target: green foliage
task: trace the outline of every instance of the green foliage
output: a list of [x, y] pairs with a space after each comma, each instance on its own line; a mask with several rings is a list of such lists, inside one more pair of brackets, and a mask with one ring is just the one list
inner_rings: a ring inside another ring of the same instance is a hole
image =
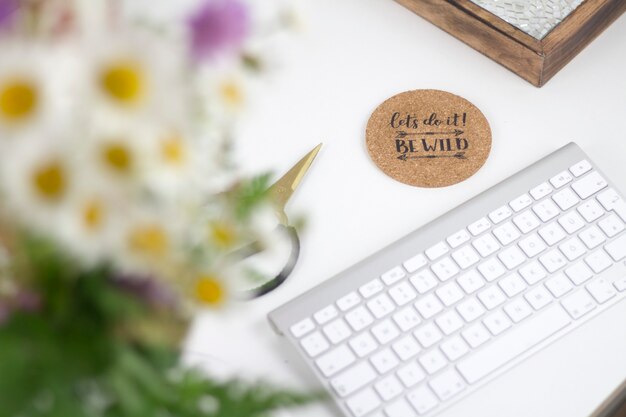
[[262, 383], [250, 384], [239, 381], [215, 382], [194, 370], [183, 369], [178, 366], [177, 339], [157, 344], [143, 339], [132, 331], [132, 322], [139, 320], [160, 320], [154, 309], [136, 297], [110, 282], [111, 271], [105, 266], [85, 271], [72, 264], [71, 260], [56, 251], [54, 247], [44, 241], [29, 237], [23, 243], [24, 262], [31, 266], [29, 278], [31, 288], [44, 296], [39, 311], [15, 313], [6, 323], [0, 325], [0, 416], [8, 417], [264, 417], [277, 408], [305, 404], [314, 397], [274, 389]]
[[232, 198], [235, 203], [234, 212], [238, 219], [246, 219], [258, 205], [268, 200], [271, 174], [267, 173], [253, 178], [240, 183], [232, 192]]

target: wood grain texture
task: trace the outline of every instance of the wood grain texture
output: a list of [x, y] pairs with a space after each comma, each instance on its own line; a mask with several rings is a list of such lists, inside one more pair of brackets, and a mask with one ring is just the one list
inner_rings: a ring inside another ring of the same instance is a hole
[[534, 85], [541, 87], [626, 10], [626, 0], [586, 0], [562, 22], [542, 40], [538, 40], [479, 6], [468, 0], [395, 0], [399, 3], [520, 76]]

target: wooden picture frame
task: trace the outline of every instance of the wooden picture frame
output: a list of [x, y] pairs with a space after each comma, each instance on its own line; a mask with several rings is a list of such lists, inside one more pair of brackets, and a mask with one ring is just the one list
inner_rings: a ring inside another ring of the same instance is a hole
[[399, 3], [520, 76], [540, 88], [626, 10], [626, 0], [586, 0], [571, 13], [541, 40], [535, 38], [469, 0], [395, 0]]

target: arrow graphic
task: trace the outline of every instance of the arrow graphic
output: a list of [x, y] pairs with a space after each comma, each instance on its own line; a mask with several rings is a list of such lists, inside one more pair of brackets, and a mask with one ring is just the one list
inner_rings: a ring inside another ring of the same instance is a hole
[[408, 156], [405, 154], [398, 156], [398, 159], [403, 161], [407, 161], [409, 159], [427, 159], [444, 158], [467, 159], [465, 156], [465, 152], [459, 152], [453, 155], [426, 155]]
[[464, 131], [459, 129], [455, 129], [454, 131], [444, 132], [414, 132], [398, 131], [397, 134], [396, 138], [401, 139], [407, 136], [412, 136], [435, 135], [453, 135], [458, 137], [459, 136], [464, 133]]

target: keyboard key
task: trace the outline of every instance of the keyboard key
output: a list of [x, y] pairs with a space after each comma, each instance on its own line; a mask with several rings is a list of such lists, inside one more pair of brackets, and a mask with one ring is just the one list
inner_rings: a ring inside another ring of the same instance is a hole
[[505, 294], [496, 286], [494, 285], [478, 293], [478, 297], [485, 307], [489, 310], [491, 310], [505, 302], [506, 298]]
[[419, 357], [419, 361], [422, 366], [427, 373], [431, 375], [444, 368], [447, 364], [447, 360], [439, 350], [434, 349]]
[[533, 285], [538, 282], [545, 278], [547, 274], [546, 270], [536, 261], [532, 261], [523, 267], [519, 269], [519, 273], [524, 279], [528, 285]]
[[342, 345], [319, 357], [315, 362], [322, 374], [326, 377], [330, 377], [355, 362], [356, 358], [346, 345]]
[[361, 362], [350, 368], [331, 380], [330, 383], [337, 394], [341, 397], [345, 397], [349, 395], [372, 382], [377, 376], [376, 372], [368, 362]]
[[297, 323], [290, 327], [290, 330], [294, 337], [299, 338], [305, 335], [310, 332], [315, 328], [315, 324], [313, 322], [310, 318], [306, 318]]
[[385, 413], [386, 417], [415, 417], [417, 416], [416, 412], [404, 399], [400, 399], [385, 408]]
[[466, 269], [476, 263], [480, 260], [480, 256], [476, 252], [470, 245], [467, 245], [462, 248], [452, 253], [452, 257], [461, 269]]
[[472, 348], [476, 348], [489, 340], [490, 336], [489, 332], [485, 329], [483, 325], [478, 323], [461, 332], [463, 337]]
[[552, 198], [557, 205], [558, 205], [560, 209], [564, 211], [569, 209], [575, 206], [580, 201], [576, 194], [569, 188], [566, 188], [554, 194]]
[[606, 211], [612, 210], [618, 205], [623, 204], [623, 201], [620, 195], [619, 195], [614, 188], [610, 188], [598, 194], [597, 199], [601, 204]]
[[520, 325], [510, 330], [490, 344], [463, 360], [457, 365], [457, 369], [471, 385], [491, 373], [555, 333], [569, 324], [570, 320], [568, 316], [558, 304], [528, 319]]
[[591, 278], [593, 275], [593, 273], [589, 267], [583, 262], [579, 262], [565, 269], [566, 274], [572, 281], [575, 285], [579, 285]]
[[569, 168], [570, 172], [576, 177], [579, 177], [592, 169], [592, 167], [588, 160], [583, 160], [576, 164], [575, 164]]
[[354, 331], [357, 332], [363, 329], [371, 324], [374, 320], [372, 316], [366, 308], [362, 306], [359, 306], [345, 315], [345, 318]]
[[367, 388], [349, 398], [346, 402], [347, 407], [348, 407], [355, 417], [362, 417], [368, 414], [379, 406], [380, 406], [381, 402], [379, 398], [376, 394], [371, 388]]
[[429, 294], [416, 301], [414, 305], [424, 319], [428, 319], [443, 310], [443, 307], [440, 301], [432, 294]]
[[469, 231], [473, 236], [477, 236], [487, 230], [491, 227], [491, 223], [489, 221], [486, 217], [484, 217], [467, 226]]
[[572, 181], [572, 177], [568, 171], [562, 171], [562, 172], [558, 174], [550, 179], [550, 182], [554, 188], [558, 189], [562, 187]]
[[605, 278], [600, 278], [593, 281], [586, 286], [586, 288], [596, 301], [600, 304], [604, 303], [615, 296], [616, 292], [614, 288]]
[[462, 379], [454, 369], [449, 369], [434, 378], [430, 382], [430, 386], [442, 402], [448, 400], [460, 392], [465, 388], [465, 384]]
[[559, 209], [553, 201], [548, 199], [541, 202], [533, 206], [533, 210], [538, 217], [544, 222], [547, 222], [555, 217], [561, 213]]
[[454, 304], [462, 299], [464, 295], [461, 289], [455, 282], [452, 282], [447, 284], [436, 290], [436, 294], [444, 305], [448, 307]]
[[538, 233], [541, 236], [548, 246], [552, 246], [557, 243], [564, 239], [567, 235], [561, 226], [557, 222], [553, 222], [540, 229]]
[[404, 268], [410, 273], [412, 273], [425, 266], [428, 262], [427, 258], [422, 254], [421, 253], [409, 259], [403, 263]]
[[[586, 257], [585, 261], [591, 268], [596, 274], [602, 272], [613, 264], [610, 258], [605, 252], [601, 250], [597, 250], [597, 251]], [[609, 249], [611, 249], [616, 256], [620, 254], [620, 252], [617, 252], [617, 247], [613, 247]], [[614, 243], [618, 240], [611, 242]]]
[[455, 361], [469, 352], [469, 348], [467, 344], [461, 337], [457, 335], [450, 338], [443, 342], [440, 347], [443, 352], [450, 361]]
[[597, 247], [606, 241], [605, 235], [601, 232], [599, 228], [594, 225], [586, 229], [579, 233], [580, 238], [589, 249], [593, 249]]
[[544, 251], [547, 247], [543, 240], [539, 236], [539, 235], [535, 233], [521, 240], [518, 245], [523, 251], [527, 257], [531, 258], [535, 256]]
[[541, 263], [546, 269], [550, 274], [565, 266], [566, 264], [566, 260], [559, 250], [555, 249], [540, 257], [539, 259]]
[[483, 323], [490, 332], [495, 336], [499, 335], [506, 330], [511, 327], [511, 322], [507, 316], [501, 311], [496, 311], [483, 319]]
[[587, 222], [592, 222], [596, 220], [601, 217], [605, 212], [603, 208], [594, 200], [590, 200], [580, 205], [577, 209], [579, 213], [580, 213]]
[[624, 223], [619, 217], [614, 214], [610, 214], [610, 215], [599, 221], [598, 225], [606, 235], [610, 238], [614, 237], [625, 229]]
[[336, 304], [342, 312], [344, 312], [359, 304], [361, 299], [359, 295], [355, 292], [351, 292], [338, 300]]
[[445, 242], [439, 242], [431, 247], [425, 251], [426, 256], [432, 261], [444, 255], [449, 252], [449, 249]]
[[531, 190], [530, 191], [531, 196], [536, 200], [539, 200], [544, 197], [548, 195], [552, 192], [552, 187], [546, 182], [544, 182], [537, 186]]
[[458, 273], [459, 269], [450, 257], [445, 257], [431, 265], [431, 269], [439, 279], [442, 282], [446, 281]]
[[520, 233], [518, 229], [514, 226], [512, 222], [507, 222], [493, 230], [493, 233], [501, 244], [505, 246], [511, 243], [520, 237]]
[[458, 247], [464, 243], [469, 241], [471, 237], [470, 236], [468, 232], [464, 229], [463, 229], [448, 237], [446, 240], [450, 247], [454, 249]]
[[370, 360], [376, 370], [381, 374], [383, 374], [396, 367], [400, 363], [396, 355], [388, 348], [386, 348], [371, 356]]
[[501, 223], [503, 221], [508, 218], [512, 215], [512, 212], [510, 208], [506, 206], [503, 206], [493, 211], [489, 214], [489, 219], [495, 224]]
[[413, 307], [411, 306], [405, 308], [397, 313], [393, 315], [393, 319], [403, 333], [413, 328], [418, 325], [421, 321], [417, 313]]
[[377, 278], [360, 287], [359, 291], [364, 298], [369, 298], [383, 290], [384, 286], [382, 282]]
[[559, 298], [570, 291], [574, 288], [572, 283], [563, 273], [558, 273], [546, 281], [545, 285], [555, 298]]
[[332, 322], [324, 327], [323, 331], [332, 344], [337, 344], [342, 341], [348, 338], [352, 333], [350, 329], [343, 319], [340, 318]]
[[500, 246], [494, 237], [490, 234], [486, 234], [478, 238], [473, 241], [472, 244], [482, 257], [486, 257], [496, 252], [500, 247]]
[[558, 219], [559, 224], [563, 227], [568, 234], [572, 234], [581, 229], [585, 226], [585, 222], [579, 214], [574, 211], [571, 211]]
[[472, 270], [460, 276], [457, 280], [458, 283], [463, 289], [467, 294], [471, 294], [481, 288], [485, 285], [485, 281], [479, 273], [475, 270]]
[[400, 333], [396, 326], [388, 319], [386, 319], [377, 324], [372, 327], [371, 331], [374, 336], [381, 345], [386, 344], [398, 337]]
[[325, 339], [320, 332], [317, 331], [305, 337], [300, 341], [301, 345], [307, 354], [311, 357], [316, 357], [321, 353], [325, 351], [330, 347], [328, 343]]
[[574, 319], [578, 319], [591, 311], [596, 308], [596, 304], [592, 297], [586, 290], [582, 289], [564, 299], [562, 302], [563, 306]]
[[391, 313], [395, 310], [394, 304], [386, 294], [382, 294], [377, 296], [367, 303], [367, 306], [372, 314], [378, 319], [379, 319]]
[[608, 184], [604, 178], [596, 171], [590, 173], [581, 179], [578, 180], [572, 184], [572, 188], [578, 195], [581, 199], [585, 199], [608, 186]]
[[400, 380], [406, 388], [410, 388], [414, 386], [423, 380], [426, 376], [426, 375], [419, 365], [415, 362], [410, 362], [407, 364], [400, 368], [396, 373]]
[[518, 212], [531, 205], [532, 204], [532, 200], [530, 196], [529, 195], [525, 193], [510, 202], [509, 205], [515, 212]]
[[614, 286], [618, 292], [622, 292], [626, 291], [626, 277], [624, 277], [617, 279], [613, 284]]
[[553, 298], [549, 292], [544, 286], [540, 285], [532, 289], [526, 293], [524, 297], [535, 310], [539, 310], [550, 304]]
[[320, 310], [313, 315], [315, 319], [318, 324], [322, 325], [337, 317], [338, 316], [338, 312], [334, 305], [330, 305]]
[[525, 262], [527, 258], [525, 256], [518, 247], [513, 246], [498, 253], [498, 257], [502, 262], [508, 269], [513, 269]]
[[513, 222], [524, 235], [538, 227], [541, 223], [537, 217], [532, 211], [528, 210], [513, 218]]
[[500, 287], [509, 298], [511, 298], [520, 293], [524, 291], [527, 287], [526, 283], [522, 279], [518, 273], [512, 273], [499, 281], [498, 283]]
[[421, 295], [427, 292], [438, 285], [438, 280], [430, 270], [425, 269], [414, 275], [409, 279], [412, 284]]
[[606, 250], [616, 262], [622, 260], [626, 255], [626, 235], [622, 235], [606, 245], [605, 248]]
[[492, 258], [478, 266], [478, 269], [484, 278], [489, 282], [493, 281], [501, 276], [506, 272], [506, 268], [499, 262], [497, 258]]
[[485, 310], [483, 306], [477, 299], [472, 297], [462, 302], [457, 306], [457, 310], [466, 322], [471, 322], [484, 314]]
[[402, 267], [398, 266], [394, 268], [381, 275], [381, 278], [384, 283], [389, 286], [395, 283], [405, 277], [406, 273]]
[[349, 345], [357, 356], [361, 358], [371, 353], [377, 349], [378, 345], [370, 333], [365, 332], [353, 338], [349, 341]]
[[442, 335], [438, 328], [432, 323], [428, 323], [415, 330], [414, 335], [421, 345], [426, 349], [430, 347], [442, 339]]
[[532, 314], [532, 309], [528, 303], [522, 298], [518, 298], [505, 306], [504, 310], [514, 323], [517, 323], [528, 317]]
[[400, 395], [403, 391], [403, 387], [395, 376], [390, 375], [377, 382], [374, 386], [376, 391], [382, 399], [384, 401], [388, 401]]
[[412, 335], [408, 335], [393, 344], [392, 348], [394, 351], [402, 361], [405, 361], [419, 353], [421, 349], [418, 343]]
[[434, 394], [426, 386], [422, 386], [413, 391], [408, 394], [407, 398], [411, 405], [416, 409], [419, 414], [425, 414], [434, 408], [438, 405], [438, 401]]
[[409, 283], [405, 281], [395, 286], [389, 290], [389, 294], [393, 300], [398, 306], [402, 306], [410, 302], [416, 298], [417, 294], [413, 288]]
[[563, 244], [559, 245], [559, 248], [563, 254], [567, 257], [568, 260], [572, 261], [584, 255], [587, 251], [585, 247], [582, 242], [578, 238], [574, 237], [564, 242]]
[[463, 326], [463, 321], [460, 317], [454, 310], [451, 310], [442, 314], [435, 319], [436, 323], [445, 335], [450, 335]]

